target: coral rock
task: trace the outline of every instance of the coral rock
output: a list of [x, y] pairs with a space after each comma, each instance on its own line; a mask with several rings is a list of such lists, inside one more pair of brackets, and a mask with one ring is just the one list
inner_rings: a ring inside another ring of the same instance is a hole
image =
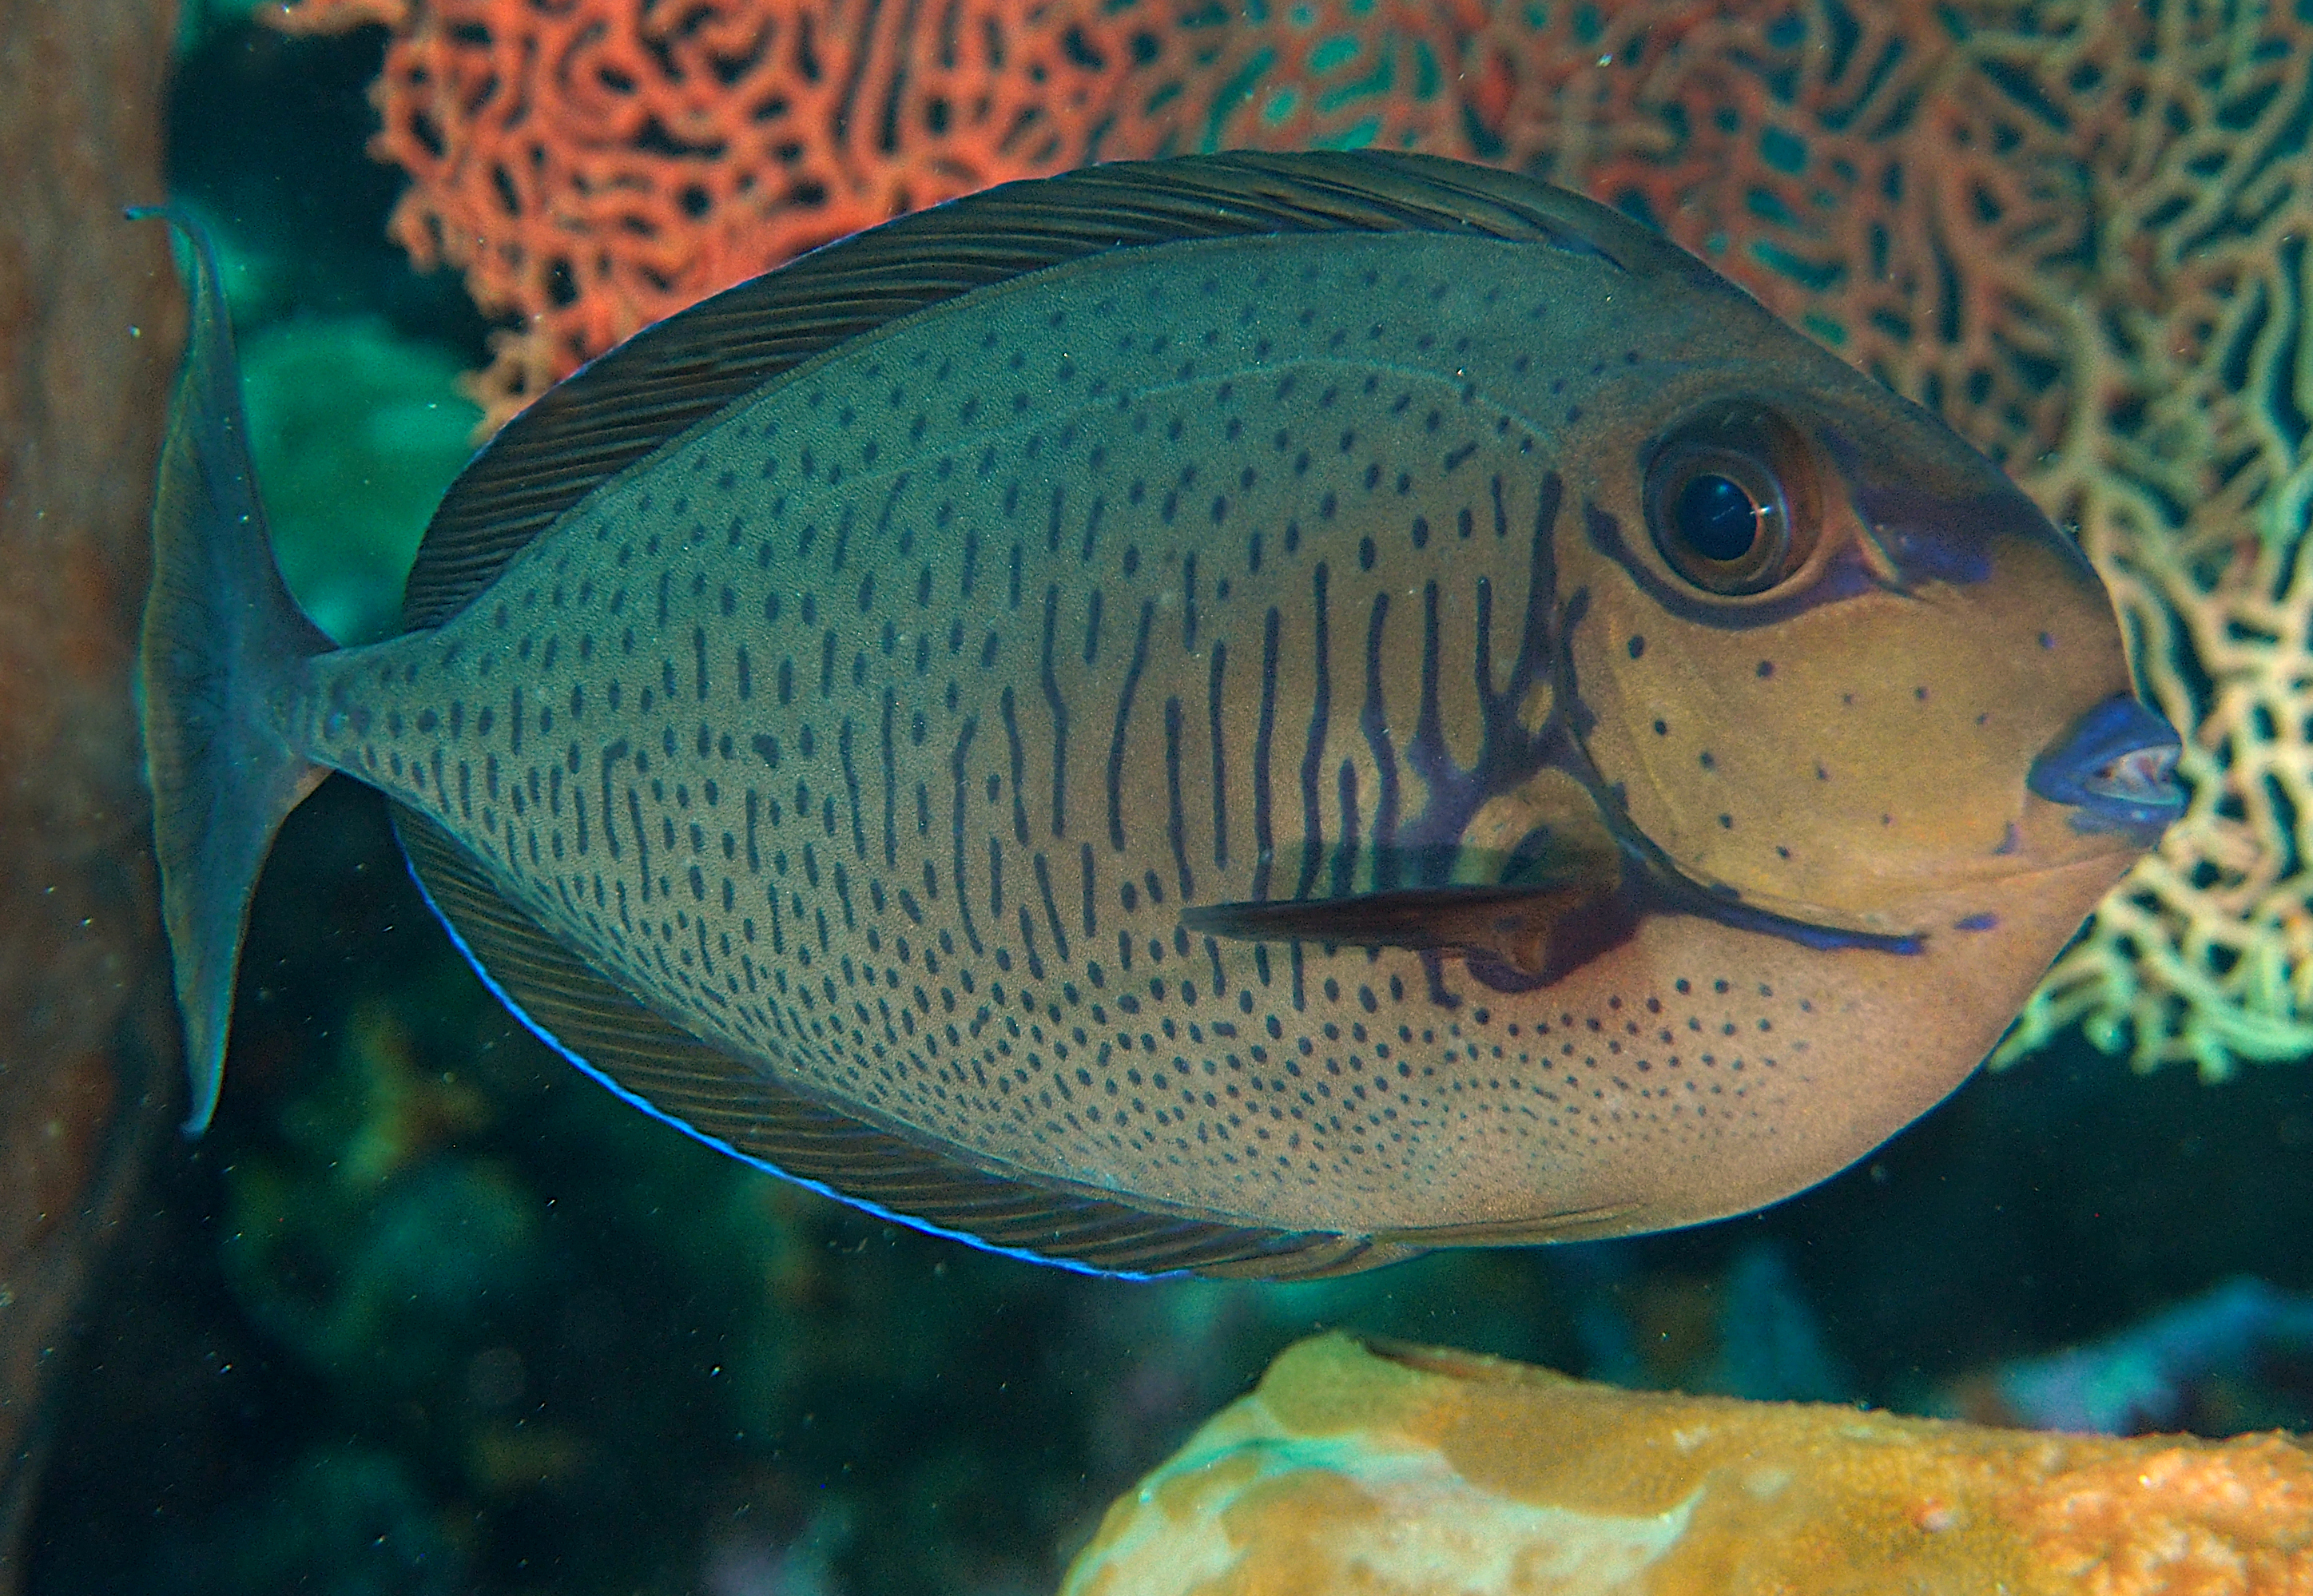
[[0, 0], [0, 1591], [16, 1586], [15, 1542], [48, 1441], [40, 1407], [84, 1280], [115, 1227], [168, 1109], [176, 1030], [155, 903], [149, 826], [130, 687], [136, 624], [149, 562], [149, 495], [181, 320], [162, 230], [125, 225], [120, 206], [161, 195], [161, 120], [171, 8], [110, 0], [54, 4]]
[[2313, 1452], [2277, 1434], [2218, 1443], [2169, 1436], [2122, 1441], [1994, 1429], [1820, 1405], [1772, 1404], [1625, 1391], [1473, 1354], [1361, 1343], [1334, 1333], [1288, 1348], [1253, 1392], [1219, 1414], [1111, 1512], [1069, 1576], [1063, 1596], [1571, 1596], [1596, 1592], [1668, 1596], [1907, 1592], [2223, 1596], [2313, 1592]]

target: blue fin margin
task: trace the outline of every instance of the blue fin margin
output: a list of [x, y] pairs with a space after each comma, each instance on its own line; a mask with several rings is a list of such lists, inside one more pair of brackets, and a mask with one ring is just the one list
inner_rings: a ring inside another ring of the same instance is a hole
[[541, 1041], [624, 1101], [722, 1153], [892, 1222], [1002, 1255], [1089, 1275], [1139, 1280], [1194, 1275], [1298, 1280], [1367, 1269], [1420, 1251], [1420, 1243], [1269, 1227], [1154, 1211], [1114, 1192], [971, 1165], [961, 1156], [813, 1099], [682, 1031], [611, 985], [498, 893], [486, 866], [427, 817], [396, 803], [394, 827], [424, 899], [493, 995]]

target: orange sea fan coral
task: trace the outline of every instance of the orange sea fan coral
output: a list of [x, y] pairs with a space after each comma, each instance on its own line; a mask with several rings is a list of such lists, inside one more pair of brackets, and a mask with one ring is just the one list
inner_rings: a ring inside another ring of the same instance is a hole
[[481, 385], [493, 425], [550, 381], [643, 325], [796, 252], [910, 209], [1004, 180], [1101, 160], [1228, 147], [1385, 146], [1491, 161], [1574, 181], [1607, 161], [1653, 162], [1675, 145], [1731, 181], [1724, 151], [1682, 137], [1654, 102], [1655, 62], [1711, 60], [1767, 30], [1773, 6], [1655, 0], [1613, 8], [1485, 0], [290, 0], [266, 13], [288, 30], [319, 31], [376, 22], [393, 31], [375, 97], [384, 123], [374, 148], [413, 180], [390, 225], [420, 266], [455, 265], [485, 311], [521, 319]]
[[1262, 28], [1236, 27], [1219, 7], [1095, 0], [300, 0], [276, 15], [283, 26], [313, 31], [379, 21], [394, 31], [376, 97], [384, 122], [374, 148], [412, 176], [391, 230], [421, 265], [454, 264], [486, 311], [522, 318], [480, 385], [495, 423], [585, 359], [655, 320], [803, 250], [928, 203], [1100, 158], [1240, 143], [1435, 145], [1443, 127], [1442, 65], [1454, 45], [1448, 15], [1395, 0], [1293, 0]]
[[1941, 411], [2080, 534], [2123, 608], [2148, 689], [2186, 732], [2194, 808], [2059, 965], [2008, 1046], [2016, 1054], [2078, 1019], [2102, 1047], [2221, 1074], [2236, 1061], [2313, 1053], [2313, 576], [2296, 557], [2313, 508], [2313, 351], [2305, 307], [2313, 292], [2313, 18], [2303, 4], [2112, 5], [2097, 1], [1641, 0], [1609, 6], [1543, 0], [294, 0], [287, 26], [390, 25], [379, 152], [412, 173], [393, 231], [419, 260], [460, 265], [485, 310], [521, 319], [481, 383], [496, 419], [640, 324], [817, 241], [986, 183], [1098, 159], [1227, 146], [1387, 145], [1486, 160], [1552, 178], [1642, 212], [1859, 364]]

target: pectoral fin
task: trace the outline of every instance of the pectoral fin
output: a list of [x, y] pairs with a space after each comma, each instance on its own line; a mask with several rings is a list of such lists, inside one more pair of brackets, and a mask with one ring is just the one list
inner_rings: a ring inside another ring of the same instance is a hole
[[1194, 908], [1184, 912], [1182, 922], [1192, 931], [1241, 941], [1304, 941], [1432, 952], [1498, 965], [1525, 976], [1542, 978], [1560, 973], [1565, 951], [1572, 931], [1589, 912], [1605, 908], [1613, 882], [1589, 879], [1540, 886], [1447, 886], [1378, 892], [1341, 898], [1242, 902]]

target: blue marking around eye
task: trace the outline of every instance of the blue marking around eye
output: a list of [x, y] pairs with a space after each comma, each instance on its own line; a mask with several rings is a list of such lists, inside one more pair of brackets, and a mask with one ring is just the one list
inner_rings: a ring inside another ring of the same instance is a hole
[[1852, 499], [1869, 533], [1899, 574], [1898, 587], [1906, 591], [1930, 580], [1953, 585], [1973, 585], [1988, 581], [1992, 574], [1987, 539], [1979, 533], [2014, 508], [1989, 499], [1957, 504], [1903, 487], [1856, 490]]
[[2098, 581], [2078, 545], [2060, 532], [2034, 503], [1987, 460], [1975, 460], [1983, 491], [1960, 495], [1939, 494], [1902, 480], [1879, 478], [1866, 470], [1861, 449], [1838, 429], [1826, 425], [1816, 429], [1816, 439], [1846, 481], [1849, 501], [1869, 536], [1895, 569], [1899, 589], [1930, 582], [1968, 586], [1991, 579], [1992, 550], [2003, 542], [2021, 543], [2057, 553], [2077, 579]]

